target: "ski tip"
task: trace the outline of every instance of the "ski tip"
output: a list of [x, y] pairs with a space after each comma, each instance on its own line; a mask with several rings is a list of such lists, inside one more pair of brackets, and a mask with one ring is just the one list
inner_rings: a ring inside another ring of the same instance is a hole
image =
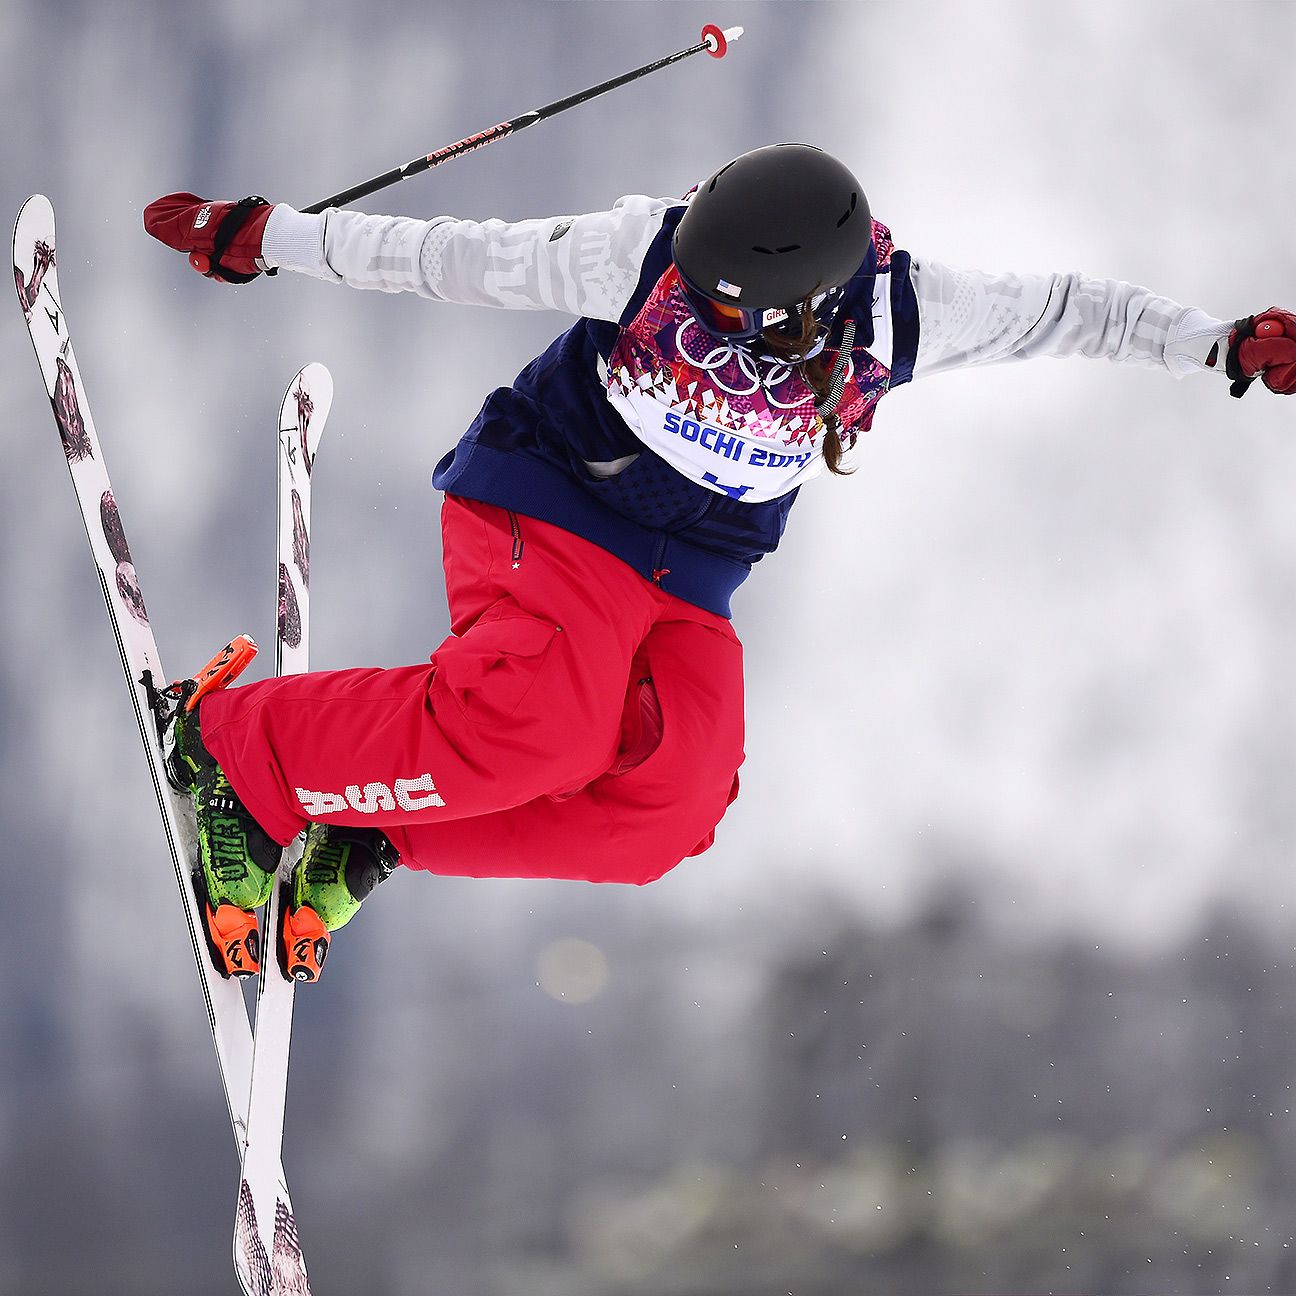
[[38, 224], [52, 229], [54, 217], [52, 202], [43, 194], [38, 193], [30, 196], [22, 203], [15, 218], [14, 231], [15, 257], [17, 253], [17, 246], [20, 228], [24, 222], [35, 219]]
[[42, 193], [37, 193], [28, 197], [22, 204], [19, 210], [17, 219], [21, 220], [25, 215], [30, 215], [37, 212], [46, 213], [52, 216], [53, 208], [50, 199]]
[[294, 389], [301, 384], [313, 387], [317, 385], [326, 386], [331, 390], [332, 382], [332, 376], [327, 366], [320, 362], [309, 362], [298, 370], [289, 385], [288, 394], [291, 395]]
[[299, 379], [309, 391], [314, 404], [314, 409], [318, 419], [318, 426], [320, 431], [331, 407], [334, 391], [334, 382], [330, 370], [322, 362], [311, 362], [300, 371]]
[[320, 362], [311, 362], [299, 370], [289, 385], [281, 407], [280, 433], [287, 432], [295, 426], [300, 444], [304, 447], [306, 470], [309, 475], [322, 433], [330, 411], [334, 393], [333, 378], [328, 368]]
[[[15, 219], [12, 236], [12, 254], [15, 288], [25, 318], [30, 326], [32, 322], [34, 305], [43, 288], [49, 291], [56, 281], [55, 264], [55, 219], [52, 204], [44, 194], [34, 194], [22, 204]], [[61, 311], [50, 317], [55, 333], [59, 332], [61, 315]], [[37, 343], [37, 354], [41, 356], [41, 345]]]

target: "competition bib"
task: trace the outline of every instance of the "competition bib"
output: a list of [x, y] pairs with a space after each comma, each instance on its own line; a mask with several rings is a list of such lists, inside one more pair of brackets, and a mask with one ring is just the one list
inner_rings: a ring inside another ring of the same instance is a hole
[[690, 480], [731, 497], [757, 503], [777, 498], [820, 473], [824, 458], [808, 433], [785, 441], [768, 436], [750, 435], [698, 418], [663, 401], [653, 393], [635, 390], [623, 391], [614, 383], [609, 389], [608, 398], [640, 440]]
[[[606, 365], [607, 398], [637, 437], [688, 479], [720, 494], [754, 503], [778, 499], [822, 471], [824, 462], [819, 443], [825, 427], [815, 410], [815, 397], [796, 367], [711, 336], [694, 319], [673, 267], [663, 275], [635, 320], [621, 334]], [[866, 351], [857, 346], [846, 360], [843, 395], [837, 410], [844, 444], [854, 445], [853, 427], [866, 420], [889, 381], [891, 338], [889, 305], [885, 295], [873, 304], [873, 340]], [[830, 350], [826, 355], [830, 366], [837, 354]]]

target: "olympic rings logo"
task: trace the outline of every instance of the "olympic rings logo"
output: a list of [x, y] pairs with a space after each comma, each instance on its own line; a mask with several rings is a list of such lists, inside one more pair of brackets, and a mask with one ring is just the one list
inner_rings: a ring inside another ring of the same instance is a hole
[[[691, 364], [713, 375], [716, 386], [730, 395], [745, 396], [754, 394], [762, 385], [760, 370], [755, 358], [743, 348], [730, 343], [720, 345], [689, 316], [681, 321], [676, 332], [675, 342], [680, 355]], [[751, 385], [740, 388], [723, 380], [717, 371], [732, 364]], [[770, 372], [767, 380], [771, 383], [784, 381], [791, 371], [785, 366], [780, 366]], [[701, 355], [690, 349], [689, 340], [693, 335], [712, 346]]]
[[[712, 383], [729, 396], [751, 396], [764, 386], [766, 403], [774, 409], [791, 411], [799, 409], [813, 399], [804, 382], [794, 381], [793, 388], [801, 387], [793, 399], [779, 399], [779, 389], [798, 377], [794, 366], [779, 362], [767, 367], [763, 382], [760, 362], [744, 347], [730, 343], [721, 343], [703, 330], [691, 315], [680, 321], [676, 331], [675, 342], [679, 354], [692, 365], [710, 374]], [[719, 371], [732, 364], [749, 385], [738, 386], [735, 379], [722, 377]], [[854, 354], [848, 356], [842, 383], [849, 383], [855, 375]], [[690, 341], [695, 347], [699, 339], [704, 345], [700, 355], [690, 348]]]

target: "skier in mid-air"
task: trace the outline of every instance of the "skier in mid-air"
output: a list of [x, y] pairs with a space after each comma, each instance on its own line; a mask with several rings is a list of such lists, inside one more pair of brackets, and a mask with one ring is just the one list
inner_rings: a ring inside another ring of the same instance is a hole
[[801, 485], [825, 470], [836, 475], [888, 390], [951, 368], [1044, 356], [1084, 355], [1161, 368], [1176, 376], [1215, 370], [1241, 395], [1254, 377], [1282, 395], [1296, 392], [1296, 315], [1276, 308], [1230, 323], [1126, 283], [1065, 274], [1031, 276], [959, 270], [897, 249], [847, 166], [811, 145], [779, 144], [740, 155], [681, 200], [632, 196], [597, 214], [516, 222], [397, 218], [334, 210], [312, 216], [256, 198], [229, 204], [176, 193], [149, 204], [144, 227], [211, 278], [234, 283], [283, 268], [360, 288], [414, 292], [434, 300], [570, 313], [579, 319], [508, 386], [494, 391], [459, 444], [437, 464], [451, 633], [423, 665], [310, 673], [212, 692], [176, 722], [171, 770], [194, 795], [212, 947], [242, 946], [242, 972], [255, 969], [256, 907], [268, 897], [281, 846], [308, 832], [278, 941], [289, 974], [313, 981], [336, 931], [396, 863], [440, 874], [647, 883], [708, 846], [737, 789], [744, 744], [741, 645], [730, 623], [729, 597], [758, 560], [775, 549]]

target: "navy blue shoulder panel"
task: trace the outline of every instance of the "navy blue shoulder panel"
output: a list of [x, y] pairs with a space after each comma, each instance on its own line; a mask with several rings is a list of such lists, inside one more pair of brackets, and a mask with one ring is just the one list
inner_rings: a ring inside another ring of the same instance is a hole
[[625, 328], [635, 319], [662, 276], [673, 263], [672, 246], [674, 233], [687, 209], [687, 205], [682, 203], [667, 209], [664, 214], [661, 228], [650, 244], [641, 266], [639, 281], [635, 291], [620, 318], [620, 325]]
[[827, 346], [840, 347], [847, 319], [854, 319], [857, 324], [856, 346], [869, 347], [874, 340], [873, 317], [873, 304], [878, 276], [889, 272], [885, 269], [879, 271], [876, 244], [872, 242], [859, 268], [845, 286], [845, 291], [826, 339]]
[[587, 319], [581, 325], [599, 353], [606, 361], [615, 346], [622, 328], [633, 322], [662, 276], [673, 262], [671, 249], [674, 231], [687, 208], [684, 203], [666, 210], [662, 225], [650, 244], [640, 268], [639, 278], [635, 290], [618, 322]]
[[890, 266], [891, 272], [890, 295], [893, 329], [893, 344], [890, 387], [894, 388], [912, 380], [919, 339], [919, 314], [917, 300], [910, 277], [911, 258], [909, 253], [896, 250], [892, 256]]

